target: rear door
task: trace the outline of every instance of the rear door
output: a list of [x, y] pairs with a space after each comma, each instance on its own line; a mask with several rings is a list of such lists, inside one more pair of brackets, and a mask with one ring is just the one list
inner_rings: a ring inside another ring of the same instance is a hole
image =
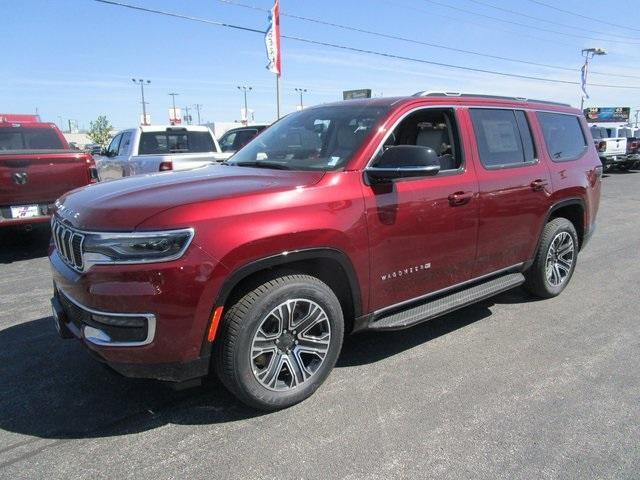
[[544, 162], [540, 161], [532, 133], [530, 111], [503, 109], [469, 108], [476, 140], [475, 155], [480, 193], [479, 226], [475, 277], [516, 265], [528, 260], [532, 257], [537, 244], [537, 238], [540, 226], [550, 206], [551, 189], [549, 172]]

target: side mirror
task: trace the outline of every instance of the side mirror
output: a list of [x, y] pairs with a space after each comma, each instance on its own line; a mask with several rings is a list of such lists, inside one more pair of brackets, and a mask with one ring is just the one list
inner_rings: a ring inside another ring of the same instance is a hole
[[434, 176], [440, 171], [440, 164], [437, 154], [432, 148], [420, 146], [408, 145], [399, 145], [387, 148], [379, 158], [373, 164], [365, 170], [366, 177], [370, 184], [388, 183], [396, 179], [403, 178]]

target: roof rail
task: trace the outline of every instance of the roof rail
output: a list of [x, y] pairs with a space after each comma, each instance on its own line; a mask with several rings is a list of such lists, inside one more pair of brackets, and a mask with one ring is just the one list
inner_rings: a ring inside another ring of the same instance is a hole
[[529, 99], [524, 97], [501, 96], [495, 95], [476, 94], [472, 93], [450, 92], [426, 91], [422, 91], [414, 94], [413, 97], [422, 97], [426, 96], [433, 97], [463, 97], [480, 98], [499, 99], [524, 102], [528, 102], [564, 106], [570, 107], [571, 105], [566, 103], [542, 100]]

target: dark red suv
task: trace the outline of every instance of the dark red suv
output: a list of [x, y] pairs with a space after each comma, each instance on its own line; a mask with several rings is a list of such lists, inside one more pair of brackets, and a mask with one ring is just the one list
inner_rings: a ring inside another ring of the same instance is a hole
[[412, 326], [522, 284], [536, 297], [557, 296], [570, 281], [579, 253], [593, 232], [600, 194], [601, 163], [581, 112], [562, 104], [516, 98], [426, 92], [410, 97], [350, 101], [310, 108], [287, 116], [257, 137], [224, 165], [183, 172], [128, 178], [75, 190], [57, 201], [50, 258], [53, 267], [55, 320], [62, 337], [78, 337], [95, 356], [126, 376], [188, 382], [215, 370], [225, 385], [240, 399], [255, 408], [274, 409], [289, 406], [311, 395], [328, 376], [340, 352], [344, 334], [364, 330], [395, 330]]

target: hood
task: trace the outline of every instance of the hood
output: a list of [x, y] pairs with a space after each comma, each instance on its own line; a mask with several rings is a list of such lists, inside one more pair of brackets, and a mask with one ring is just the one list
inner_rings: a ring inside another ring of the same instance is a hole
[[145, 220], [167, 209], [183, 205], [219, 199], [267, 192], [288, 190], [296, 187], [315, 185], [322, 177], [325, 172], [304, 172], [216, 165], [192, 170], [130, 177], [118, 180], [104, 182], [69, 192], [59, 199], [57, 213], [77, 228], [85, 230], [106, 231], [130, 231]]

